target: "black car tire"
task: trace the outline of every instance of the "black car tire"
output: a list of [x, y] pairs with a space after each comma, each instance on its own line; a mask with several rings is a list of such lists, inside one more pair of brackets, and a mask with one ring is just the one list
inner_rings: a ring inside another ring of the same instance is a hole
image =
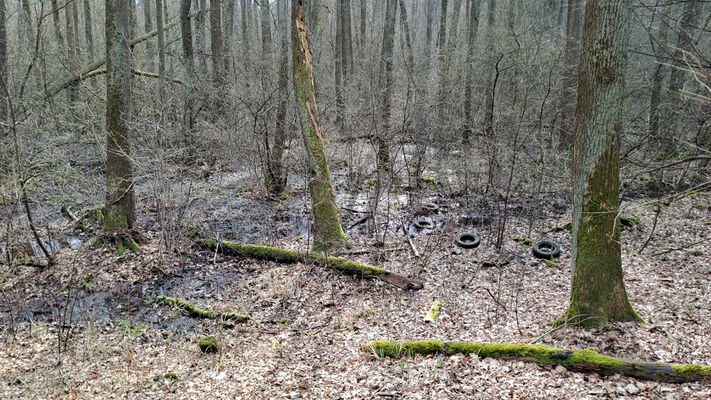
[[474, 233], [463, 233], [458, 235], [455, 239], [456, 244], [461, 247], [469, 249], [477, 247], [480, 243], [480, 239], [478, 235]]

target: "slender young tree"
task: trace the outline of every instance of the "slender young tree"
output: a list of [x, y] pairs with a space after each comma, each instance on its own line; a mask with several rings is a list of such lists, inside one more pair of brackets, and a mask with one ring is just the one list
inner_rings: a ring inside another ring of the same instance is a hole
[[628, 298], [623, 279], [619, 222], [620, 152], [627, 44], [629, 40], [631, 5], [628, 0], [600, 0], [586, 2], [580, 55], [572, 170], [573, 198], [572, 225], [572, 291], [569, 307], [560, 320], [592, 328], [611, 321], [640, 321]]
[[[345, 110], [343, 89], [344, 73], [344, 43], [343, 10], [340, 3], [336, 8], [334, 50], [334, 86], [336, 110], [336, 123], [340, 135], [344, 135], [344, 110]], [[342, 0], [337, 0], [339, 4]]]
[[[142, 0], [144, 21], [144, 32], [149, 32], [153, 30], [152, 0]], [[148, 70], [155, 71], [155, 64], [154, 60], [155, 48], [153, 41], [150, 40], [146, 42], [146, 51], [147, 55], [146, 59], [147, 65]]]
[[[211, 0], [210, 7], [210, 26], [211, 48], [213, 68], [213, 81], [216, 87], [221, 87], [225, 81], [225, 75], [224, 42], [222, 28], [222, 0]], [[268, 3], [266, 0], [264, 3]]]
[[305, 151], [305, 159], [309, 191], [311, 196], [312, 211], [314, 219], [314, 250], [323, 250], [344, 245], [347, 240], [338, 218], [338, 209], [332, 187], [322, 136], [318, 119], [318, 115], [313, 74], [313, 62], [307, 34], [307, 27], [304, 16], [304, 0], [293, 0], [291, 11], [293, 59], [293, 83], [297, 101], [297, 108]]
[[166, 69], [165, 39], [164, 30], [164, 17], [163, 0], [155, 0], [156, 21], [157, 37], [158, 55], [159, 63], [159, 67], [158, 71], [160, 76], [164, 76]]
[[180, 9], [181, 41], [185, 66], [184, 82], [186, 91], [183, 115], [183, 128], [185, 132], [191, 131], [193, 127], [192, 115], [193, 111], [194, 85], [196, 80], [193, 50], [192, 29], [190, 18], [191, 0], [181, 0]]
[[84, 0], [83, 3], [84, 27], [84, 31], [87, 50], [87, 55], [86, 59], [87, 63], [94, 61], [95, 55], [93, 37], [92, 29], [93, 29], [92, 21], [91, 8], [90, 0]]
[[560, 106], [561, 120], [558, 137], [560, 146], [564, 147], [572, 144], [572, 138], [575, 109], [574, 107], [575, 103], [577, 83], [577, 67], [580, 38], [583, 5], [580, 0], [568, 0], [565, 48], [565, 52], [563, 60], [562, 85], [562, 91], [560, 99]]
[[133, 169], [131, 159], [130, 128], [128, 123], [131, 119], [132, 79], [132, 51], [130, 45], [132, 15], [135, 7], [132, 0], [107, 0], [105, 13], [106, 29], [106, 127], [107, 136], [106, 183], [106, 196], [104, 230], [134, 230], [136, 222]]
[[50, 4], [52, 8], [52, 16], [56, 39], [59, 45], [60, 49], [64, 50], [64, 40], [62, 32], [59, 12], [60, 8], [59, 7], [58, 0], [51, 0]]
[[380, 99], [381, 117], [380, 122], [381, 128], [376, 138], [376, 143], [378, 166], [378, 170], [382, 172], [390, 170], [390, 150], [389, 145], [390, 123], [392, 108], [393, 72], [393, 55], [397, 6], [397, 0], [387, 0], [385, 14], [383, 37], [381, 52], [381, 59], [379, 69], [379, 81], [378, 86], [381, 91]]
[[474, 55], [476, 47], [476, 39], [478, 30], [479, 6], [479, 0], [469, 0], [470, 4], [469, 9], [469, 16], [467, 30], [467, 39], [466, 72], [464, 100], [464, 108], [465, 120], [463, 134], [463, 142], [468, 143], [470, 138], [473, 134], [474, 124], [472, 109], [473, 105], [473, 95], [472, 84], [474, 80]]
[[659, 138], [660, 130], [660, 112], [659, 108], [662, 96], [662, 87], [668, 68], [665, 62], [665, 54], [666, 49], [663, 48], [667, 41], [669, 24], [661, 18], [659, 20], [659, 34], [657, 44], [651, 43], [655, 56], [656, 65], [652, 79], [652, 86], [650, 96], [650, 104], [648, 130], [648, 134], [653, 140]]
[[[5, 81], [8, 81], [7, 45], [6, 4], [5, 0], [0, 0], [0, 74]], [[7, 135], [6, 125], [8, 117], [8, 113], [7, 96], [0, 90], [0, 139]]]
[[[75, 2], [71, 0], [66, 0], [64, 9], [65, 11], [66, 35], [67, 44], [66, 48], [67, 52], [67, 62], [69, 67], [69, 71], [72, 75], [76, 75], [79, 69], [76, 48], [76, 34], [74, 20], [72, 12], [73, 6]], [[77, 100], [77, 87], [74, 86], [69, 89], [70, 100], [73, 102]]]
[[348, 75], [353, 71], [353, 55], [352, 32], [351, 26], [352, 22], [351, 11], [351, 0], [340, 0], [342, 33], [343, 43], [342, 41], [343, 76], [344, 80], [348, 81]]

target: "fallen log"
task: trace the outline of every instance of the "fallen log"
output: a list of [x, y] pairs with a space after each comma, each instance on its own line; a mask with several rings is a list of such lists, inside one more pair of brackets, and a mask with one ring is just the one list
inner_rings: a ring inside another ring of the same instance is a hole
[[198, 232], [193, 232], [193, 240], [198, 246], [227, 255], [238, 256], [247, 256], [258, 259], [286, 263], [308, 262], [335, 269], [348, 274], [361, 276], [367, 278], [374, 278], [405, 290], [418, 290], [424, 288], [422, 283], [409, 278], [378, 267], [369, 265], [354, 261], [331, 256], [326, 256], [311, 252], [309, 253], [268, 246], [244, 244], [228, 241], [218, 241]]
[[190, 316], [201, 319], [210, 319], [221, 318], [225, 321], [245, 322], [251, 318], [247, 315], [239, 314], [226, 310], [222, 312], [216, 312], [202, 309], [184, 300], [177, 298], [178, 297], [173, 298], [165, 296], [158, 296], [156, 300], [165, 304], [173, 304], [186, 311]]
[[570, 370], [581, 372], [590, 372], [606, 375], [620, 374], [629, 377], [646, 380], [677, 383], [696, 381], [711, 382], [711, 366], [691, 364], [672, 364], [622, 360], [618, 358], [600, 354], [590, 348], [575, 351], [561, 349], [539, 344], [452, 342], [443, 342], [436, 340], [408, 341], [403, 342], [376, 340], [363, 345], [363, 349], [382, 357], [398, 357], [416, 354], [424, 355], [437, 354], [449, 355], [460, 354], [466, 355], [475, 354], [481, 357], [522, 360], [536, 363], [540, 365], [560, 365]]

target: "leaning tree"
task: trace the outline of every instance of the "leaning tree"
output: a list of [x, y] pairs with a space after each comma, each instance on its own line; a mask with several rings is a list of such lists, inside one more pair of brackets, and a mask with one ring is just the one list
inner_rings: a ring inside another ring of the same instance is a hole
[[569, 307], [559, 321], [567, 321], [587, 327], [592, 327], [611, 321], [632, 321], [641, 320], [629, 301], [623, 280], [619, 222], [620, 150], [626, 57], [631, 8], [627, 0], [588, 1], [585, 10], [579, 66], [578, 89], [575, 120], [572, 171], [573, 199], [572, 292]]

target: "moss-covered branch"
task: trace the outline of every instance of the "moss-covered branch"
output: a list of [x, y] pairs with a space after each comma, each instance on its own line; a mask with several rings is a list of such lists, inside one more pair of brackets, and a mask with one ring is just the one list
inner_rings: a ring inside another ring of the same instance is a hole
[[422, 283], [384, 269], [354, 261], [331, 256], [326, 256], [312, 252], [308, 253], [292, 250], [268, 246], [244, 244], [228, 241], [217, 241], [197, 232], [193, 232], [195, 243], [202, 247], [228, 255], [241, 256], [247, 256], [258, 259], [286, 263], [308, 262], [336, 269], [346, 273], [369, 278], [376, 278], [405, 290], [418, 290], [423, 288]]
[[545, 345], [535, 345], [507, 343], [445, 342], [434, 340], [410, 341], [400, 342], [376, 340], [368, 343], [363, 347], [365, 351], [371, 352], [383, 357], [398, 357], [416, 354], [424, 355], [437, 354], [451, 355], [458, 354], [475, 354], [481, 357], [488, 357], [508, 359], [517, 359], [534, 362], [541, 365], [560, 365], [574, 371], [583, 372], [594, 372], [603, 375], [609, 375], [618, 374], [639, 379], [668, 382], [679, 382], [702, 381], [711, 382], [711, 366], [705, 366], [693, 364], [675, 364], [629, 361], [601, 354], [590, 348], [574, 351], [556, 348]]
[[221, 318], [226, 321], [243, 322], [249, 319], [249, 316], [235, 313], [228, 310], [224, 311], [221, 313], [202, 309], [188, 302], [178, 298], [173, 298], [165, 296], [157, 296], [157, 301], [167, 304], [173, 304], [185, 310], [192, 316], [197, 318], [206, 319]]

